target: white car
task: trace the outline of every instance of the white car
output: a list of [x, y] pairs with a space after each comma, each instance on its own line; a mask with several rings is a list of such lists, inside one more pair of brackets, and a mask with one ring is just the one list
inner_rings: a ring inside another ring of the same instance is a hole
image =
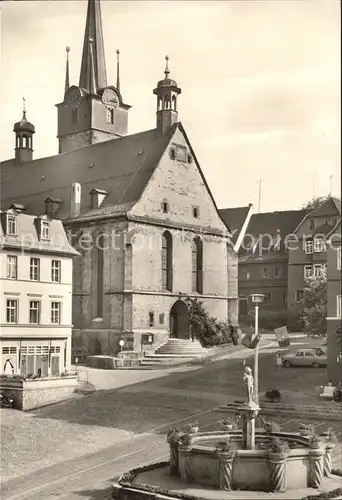
[[317, 347], [317, 348], [298, 349], [297, 351], [288, 352], [282, 356], [282, 360], [283, 366], [287, 367], [298, 366], [309, 366], [317, 368], [320, 367], [325, 367], [327, 364], [327, 356], [325, 352], [321, 348]]

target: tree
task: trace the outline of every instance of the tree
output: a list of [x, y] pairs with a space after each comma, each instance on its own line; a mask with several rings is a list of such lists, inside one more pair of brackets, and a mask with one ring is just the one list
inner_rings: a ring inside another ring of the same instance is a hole
[[324, 204], [330, 197], [331, 196], [325, 196], [321, 197], [315, 197], [302, 206], [302, 209], [308, 210], [310, 211], [315, 209]]
[[303, 303], [304, 307], [303, 319], [304, 321], [306, 331], [311, 333], [322, 334], [326, 333], [327, 302], [327, 283], [326, 272], [322, 271], [321, 275], [317, 277], [311, 277], [306, 279]]
[[232, 340], [232, 335], [229, 323], [221, 322], [215, 318], [209, 316], [204, 307], [202, 302], [197, 299], [188, 298], [187, 301], [189, 308], [189, 317], [191, 332], [201, 343], [203, 347], [210, 347], [224, 343], [231, 342]]

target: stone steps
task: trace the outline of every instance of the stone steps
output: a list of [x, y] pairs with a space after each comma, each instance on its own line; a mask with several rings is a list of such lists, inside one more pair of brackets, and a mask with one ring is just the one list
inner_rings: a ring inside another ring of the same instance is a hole
[[141, 365], [145, 366], [162, 365], [167, 365], [179, 363], [183, 361], [200, 358], [210, 353], [210, 349], [206, 349], [201, 346], [200, 342], [196, 340], [194, 341], [187, 339], [182, 339], [172, 338], [158, 348], [154, 354], [147, 355], [141, 360]]
[[165, 354], [176, 354], [174, 355], [188, 354], [199, 355], [204, 354], [208, 351], [201, 346], [200, 342], [186, 339], [169, 339], [166, 343], [159, 347], [155, 352], [156, 355]]
[[[338, 406], [333, 407], [308, 405], [297, 405], [285, 403], [274, 403], [260, 402], [261, 412], [268, 415], [294, 416], [306, 419], [340, 420], [342, 416], [342, 407], [336, 403]], [[227, 412], [236, 412], [241, 405], [241, 403], [236, 403], [232, 402], [219, 406], [218, 411]]]

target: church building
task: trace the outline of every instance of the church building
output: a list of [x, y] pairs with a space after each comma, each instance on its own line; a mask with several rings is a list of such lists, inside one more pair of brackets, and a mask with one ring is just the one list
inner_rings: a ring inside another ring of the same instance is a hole
[[14, 126], [15, 142], [15, 157], [2, 163], [2, 208], [7, 209], [15, 203], [23, 205], [29, 213], [61, 219], [70, 241], [81, 256], [74, 258], [73, 295], [73, 340], [75, 345], [82, 345], [92, 354], [114, 354], [119, 351], [119, 340], [124, 340], [125, 349], [155, 350], [170, 337], [189, 338], [189, 313], [186, 298], [200, 299], [209, 315], [236, 325], [238, 321], [237, 260], [229, 230], [221, 218], [194, 151], [178, 115], [181, 89], [170, 75], [168, 56], [163, 77], [153, 91], [156, 98], [156, 123], [153, 129], [128, 135], [128, 118], [130, 106], [124, 102], [119, 73], [119, 54], [117, 50], [117, 81], [115, 86], [107, 83], [100, 0], [88, 0], [88, 6], [79, 84], [70, 86], [67, 60], [64, 101], [57, 104], [58, 124], [58, 155], [33, 160], [33, 137], [35, 129], [26, 116]]

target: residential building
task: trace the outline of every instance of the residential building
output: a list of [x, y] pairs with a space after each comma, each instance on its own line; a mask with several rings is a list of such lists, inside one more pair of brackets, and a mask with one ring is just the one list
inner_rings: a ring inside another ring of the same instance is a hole
[[61, 221], [51, 219], [46, 216], [35, 216], [24, 213], [24, 207], [20, 205], [14, 205], [9, 209], [0, 213], [1, 267], [0, 280], [1, 284], [0, 321], [0, 373], [43, 376], [59, 374], [70, 369], [71, 359], [72, 302], [72, 262], [77, 253], [69, 244]]
[[237, 271], [237, 255], [227, 227], [222, 220], [184, 127], [178, 118], [180, 88], [170, 74], [168, 56], [163, 77], [153, 90], [156, 100], [156, 124], [149, 130], [131, 135], [127, 134], [129, 105], [124, 104], [119, 62], [116, 86], [107, 84], [100, 1], [89, 0], [88, 7], [79, 85], [69, 86], [69, 61], [67, 65], [64, 100], [57, 105], [59, 154], [51, 157], [32, 160], [34, 126], [27, 121], [25, 112], [22, 121], [15, 125], [15, 158], [3, 163], [2, 183], [6, 186], [4, 206], [22, 202], [32, 214], [39, 214], [45, 203], [45, 214], [62, 220], [73, 246], [81, 253], [75, 260], [73, 285], [73, 337], [75, 345], [81, 344], [91, 353], [115, 354], [120, 350], [119, 341], [124, 340], [125, 349], [144, 350], [144, 345], [152, 339], [151, 347], [155, 349], [170, 336], [189, 338], [189, 314], [186, 297], [200, 298], [210, 316], [236, 324], [238, 320]]
[[332, 231], [329, 233], [327, 243], [327, 293], [328, 297], [327, 310], [328, 353], [328, 378], [336, 382], [342, 381], [342, 330], [341, 326], [342, 316], [341, 266], [341, 249], [342, 245], [341, 234], [341, 221], [339, 221]]
[[287, 240], [307, 212], [302, 210], [252, 214], [250, 218], [242, 222], [239, 218], [242, 213], [242, 208], [220, 210], [221, 216], [235, 237], [241, 236], [241, 244], [238, 249], [239, 261], [238, 277], [239, 301], [239, 311], [242, 322], [245, 315], [253, 312], [254, 308], [250, 298], [251, 294], [258, 293], [264, 294], [265, 298], [260, 310], [261, 316], [275, 316], [280, 325], [287, 322], [288, 257]]
[[330, 196], [324, 203], [306, 214], [295, 229], [293, 237], [289, 243], [288, 295], [288, 313], [289, 321], [296, 323], [296, 319], [303, 313], [303, 305], [302, 301], [304, 296], [305, 280], [312, 276], [319, 276], [327, 269], [327, 253], [326, 242], [327, 236], [338, 222], [341, 216], [341, 200]]

